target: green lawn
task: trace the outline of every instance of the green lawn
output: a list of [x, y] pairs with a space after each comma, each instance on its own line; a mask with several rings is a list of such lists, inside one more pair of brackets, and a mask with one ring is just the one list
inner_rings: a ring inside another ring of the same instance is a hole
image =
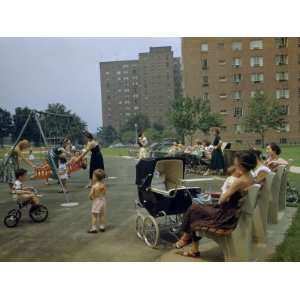
[[294, 162], [293, 163], [294, 166], [300, 166], [300, 146], [288, 145], [284, 145], [286, 146], [281, 146], [282, 150], [282, 157], [286, 159], [293, 159]]
[[104, 156], [128, 156], [128, 148], [102, 148], [101, 150]]
[[[297, 211], [294, 217], [291, 225], [282, 244], [277, 247], [276, 252], [270, 259], [270, 261], [278, 262], [277, 261], [283, 262], [300, 261], [300, 207], [298, 207]], [[289, 182], [300, 191], [300, 174], [289, 174]]]

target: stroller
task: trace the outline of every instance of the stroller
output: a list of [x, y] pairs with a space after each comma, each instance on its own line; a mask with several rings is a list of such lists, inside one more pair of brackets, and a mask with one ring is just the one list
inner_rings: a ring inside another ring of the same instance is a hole
[[134, 203], [137, 211], [136, 222], [136, 235], [141, 239], [150, 247], [155, 248], [158, 244], [160, 236], [160, 230], [167, 229], [173, 235], [177, 236], [183, 219], [183, 215], [192, 203], [194, 197], [202, 192], [199, 187], [191, 187], [187, 188], [181, 185], [181, 181], [184, 177], [185, 166], [185, 162], [184, 158], [168, 157], [163, 158], [149, 158], [140, 160], [136, 166], [136, 183], [138, 191], [138, 200]]

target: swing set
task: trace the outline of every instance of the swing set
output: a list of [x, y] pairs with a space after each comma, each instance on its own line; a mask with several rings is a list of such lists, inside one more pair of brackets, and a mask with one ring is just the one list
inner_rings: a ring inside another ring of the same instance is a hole
[[[11, 155], [19, 142], [24, 132], [28, 125], [30, 120], [33, 118], [35, 121], [39, 130], [43, 143], [46, 148], [49, 146], [47, 139], [52, 141], [51, 145], [56, 145], [62, 142], [63, 138], [58, 136], [58, 126], [56, 129], [56, 135], [53, 137], [54, 131], [47, 128], [47, 116], [53, 116], [56, 118], [67, 118], [67, 126], [71, 125], [70, 124], [70, 120], [71, 116], [63, 114], [59, 114], [34, 110], [31, 110], [16, 140], [13, 146], [9, 152], [9, 156]], [[46, 180], [52, 175], [52, 171], [50, 166], [48, 163], [44, 163], [44, 164], [38, 167], [34, 170], [34, 174], [30, 179]], [[73, 207], [79, 204], [76, 202], [70, 202], [68, 195], [63, 187], [62, 181], [58, 175], [58, 181], [63, 191], [65, 202], [60, 206], [69, 207]], [[68, 166], [68, 173], [70, 174], [79, 170], [86, 167], [86, 165], [84, 161], [77, 162], [79, 163], [71, 162]], [[56, 174], [59, 174], [55, 163], [53, 157], [49, 156], [51, 164], [52, 164]], [[41, 124], [41, 119], [44, 124], [45, 131], [44, 131]], [[46, 138], [45, 132], [46, 132], [50, 135], [48, 138]], [[9, 160], [9, 157], [8, 157], [4, 166], [5, 167]], [[57, 122], [53, 122], [57, 125], [56, 126], [60, 123]]]

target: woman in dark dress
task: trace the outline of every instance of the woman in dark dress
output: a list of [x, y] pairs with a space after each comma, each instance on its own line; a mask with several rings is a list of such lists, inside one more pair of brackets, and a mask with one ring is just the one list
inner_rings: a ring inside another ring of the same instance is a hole
[[237, 225], [241, 204], [240, 200], [249, 187], [255, 182], [250, 171], [256, 167], [256, 158], [253, 152], [249, 151], [244, 151], [246, 152], [237, 153], [234, 162], [234, 167], [240, 172], [241, 176], [235, 179], [227, 191], [221, 194], [218, 205], [212, 205], [192, 204], [185, 214], [182, 229], [184, 233], [180, 240], [176, 244], [176, 248], [181, 248], [190, 243], [192, 239], [192, 247], [191, 251], [178, 253], [185, 256], [194, 257], [200, 256], [199, 247], [199, 241], [201, 238], [195, 236], [194, 231], [203, 227], [227, 230], [234, 229]]
[[92, 134], [88, 132], [84, 132], [84, 134], [88, 141], [84, 151], [77, 159], [76, 162], [79, 162], [85, 156], [86, 156], [89, 151], [91, 152], [89, 175], [90, 182], [88, 186], [89, 187], [91, 187], [92, 183], [93, 172], [97, 169], [101, 169], [104, 170], [104, 162], [100, 147], [98, 143], [94, 138]]
[[214, 129], [214, 137], [215, 135], [212, 145], [214, 146], [214, 150], [212, 152], [211, 163], [210, 168], [212, 171], [219, 172], [220, 170], [224, 170], [225, 166], [224, 159], [221, 147], [222, 146], [222, 142], [219, 129], [215, 128], [217, 129]]

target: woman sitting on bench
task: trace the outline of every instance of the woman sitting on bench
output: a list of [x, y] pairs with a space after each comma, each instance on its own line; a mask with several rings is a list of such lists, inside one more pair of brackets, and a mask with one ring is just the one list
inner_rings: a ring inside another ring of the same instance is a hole
[[267, 150], [268, 157], [266, 161], [266, 166], [268, 166], [272, 171], [276, 172], [278, 168], [278, 166], [283, 165], [285, 166], [288, 165], [288, 162], [282, 158], [280, 156], [281, 152], [281, 148], [275, 143], [269, 143], [271, 144], [267, 145], [266, 152]]
[[180, 255], [191, 257], [199, 257], [200, 253], [198, 248], [199, 240], [202, 238], [195, 235], [196, 230], [203, 227], [224, 230], [234, 230], [237, 224], [241, 205], [240, 200], [242, 198], [249, 187], [254, 184], [254, 179], [251, 172], [256, 166], [256, 157], [252, 151], [246, 151], [245, 152], [237, 153], [234, 160], [234, 167], [240, 172], [241, 176], [234, 181], [226, 192], [222, 193], [217, 205], [192, 204], [185, 214], [182, 226], [183, 234], [181, 238], [176, 244], [176, 248], [181, 248], [188, 244], [192, 241], [192, 249], [187, 252], [179, 252]]

